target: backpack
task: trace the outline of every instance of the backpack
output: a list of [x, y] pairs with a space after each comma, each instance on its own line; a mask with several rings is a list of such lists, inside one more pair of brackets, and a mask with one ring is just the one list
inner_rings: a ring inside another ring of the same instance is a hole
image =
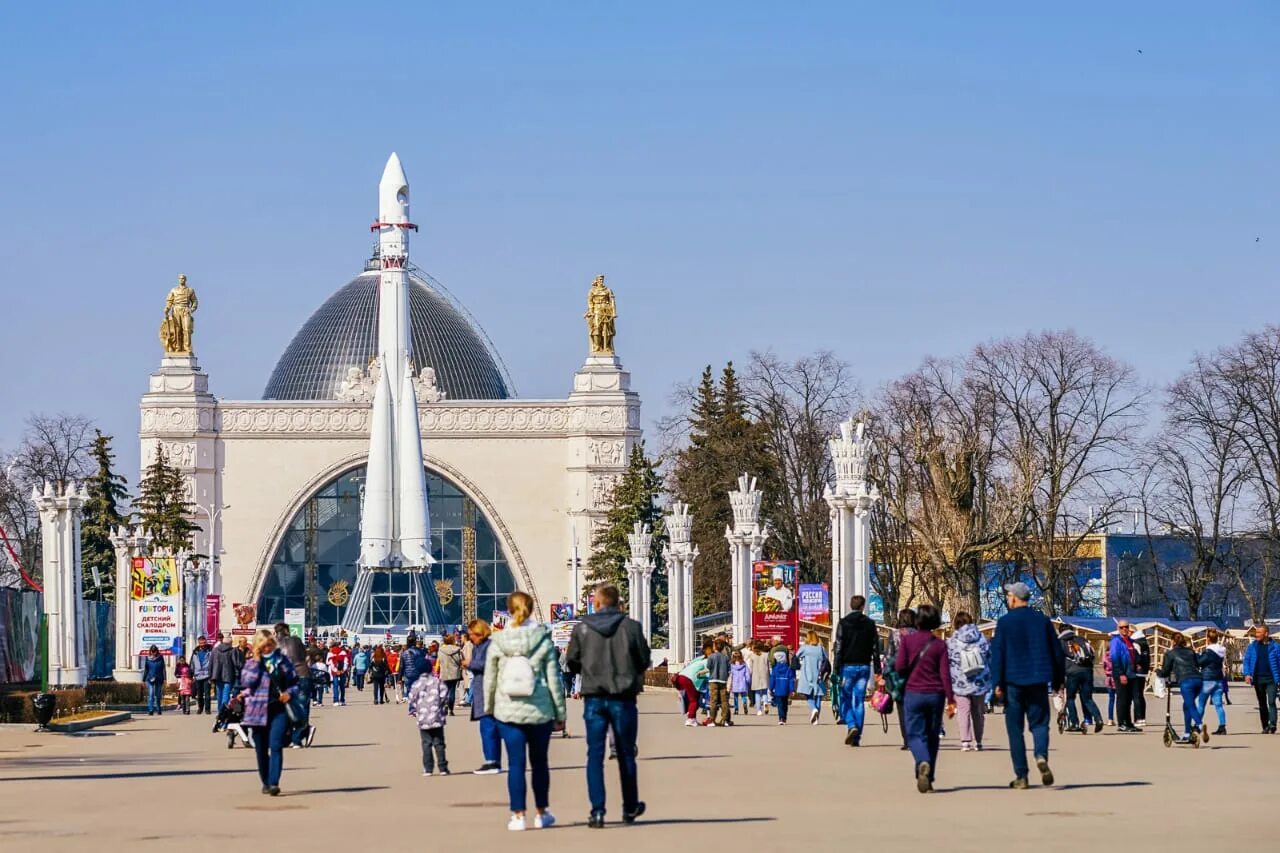
[[537, 679], [529, 657], [540, 647], [542, 640], [539, 640], [530, 652], [530, 656], [522, 655], [509, 656], [504, 659], [499, 676], [498, 689], [508, 697], [517, 698], [526, 698], [532, 696], [537, 684]]
[[1071, 658], [1074, 663], [1080, 666], [1091, 666], [1094, 655], [1092, 648], [1089, 644], [1081, 642], [1077, 640], [1072, 640], [1071, 645], [1072, 649], [1071, 654]]
[[966, 678], [972, 678], [982, 674], [987, 667], [986, 663], [980, 649], [977, 645], [969, 645], [961, 649], [959, 653], [959, 663], [961, 671]]

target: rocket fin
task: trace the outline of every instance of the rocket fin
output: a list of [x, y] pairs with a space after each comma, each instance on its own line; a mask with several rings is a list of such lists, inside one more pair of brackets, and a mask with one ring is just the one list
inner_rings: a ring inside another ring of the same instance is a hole
[[434, 561], [430, 549], [430, 528], [425, 473], [416, 397], [410, 366], [406, 365], [399, 397], [399, 408], [397, 428], [397, 475], [399, 479], [399, 545], [404, 567], [418, 567], [431, 565]]
[[392, 408], [393, 404], [385, 356], [381, 361], [380, 379], [376, 388], [371, 412], [370, 443], [361, 520], [361, 539], [359, 561], [360, 567], [383, 567], [388, 566], [393, 547], [394, 482], [393, 477], [394, 452]]

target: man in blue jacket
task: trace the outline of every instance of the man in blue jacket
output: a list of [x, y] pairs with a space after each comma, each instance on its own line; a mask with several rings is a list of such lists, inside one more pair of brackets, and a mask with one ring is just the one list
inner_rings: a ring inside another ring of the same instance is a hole
[[1263, 734], [1275, 734], [1277, 727], [1277, 685], [1280, 681], [1280, 645], [1270, 640], [1268, 628], [1264, 625], [1254, 627], [1255, 639], [1246, 649], [1243, 664], [1245, 683], [1254, 686]]
[[1053, 785], [1054, 778], [1048, 763], [1049, 739], [1049, 686], [1056, 692], [1064, 684], [1065, 662], [1064, 652], [1049, 619], [1037, 610], [1029, 606], [1031, 594], [1027, 584], [1019, 582], [1004, 586], [1009, 613], [999, 619], [991, 645], [990, 669], [996, 693], [1006, 700], [1005, 719], [1015, 777], [1009, 787], [1016, 789], [1027, 789], [1029, 770], [1025, 749], [1024, 726], [1031, 730], [1037, 767], [1044, 785]]
[[1116, 695], [1116, 715], [1118, 723], [1118, 731], [1124, 733], [1137, 733], [1141, 731], [1134, 723], [1132, 713], [1135, 691], [1143, 689], [1143, 680], [1139, 679], [1137, 671], [1139, 653], [1131, 638], [1132, 628], [1127, 619], [1117, 619], [1116, 634], [1112, 636], [1109, 647], [1112, 677], [1114, 679]]

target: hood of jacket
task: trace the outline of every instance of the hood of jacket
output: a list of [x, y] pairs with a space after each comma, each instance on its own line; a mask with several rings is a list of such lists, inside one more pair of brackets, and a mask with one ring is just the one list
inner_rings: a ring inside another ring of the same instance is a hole
[[954, 633], [955, 638], [963, 644], [968, 645], [980, 642], [983, 637], [976, 625], [971, 623], [963, 626]]
[[614, 607], [583, 616], [582, 622], [591, 630], [606, 638], [612, 637], [618, 630], [627, 617], [624, 613]]

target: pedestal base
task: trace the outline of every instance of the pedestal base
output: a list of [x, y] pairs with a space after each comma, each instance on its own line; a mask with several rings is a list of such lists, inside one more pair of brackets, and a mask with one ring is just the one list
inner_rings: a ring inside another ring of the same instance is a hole
[[123, 669], [117, 668], [113, 670], [112, 677], [118, 683], [141, 683], [142, 679], [142, 674], [141, 670], [133, 669]]

